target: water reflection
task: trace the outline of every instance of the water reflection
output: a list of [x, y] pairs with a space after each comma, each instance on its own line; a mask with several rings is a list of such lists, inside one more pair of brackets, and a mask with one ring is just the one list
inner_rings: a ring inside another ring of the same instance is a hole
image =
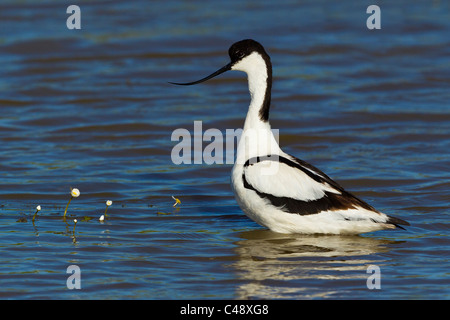
[[372, 264], [381, 265], [385, 262], [375, 253], [389, 252], [389, 245], [399, 242], [371, 238], [360, 236], [310, 236], [275, 233], [267, 230], [255, 230], [239, 234], [242, 239], [236, 242], [238, 259], [233, 265], [243, 283], [237, 289], [237, 299], [253, 299], [302, 298], [327, 297], [334, 296], [342, 287], [342, 281], [346, 282], [346, 288], [353, 285], [361, 289], [366, 289], [367, 267]]

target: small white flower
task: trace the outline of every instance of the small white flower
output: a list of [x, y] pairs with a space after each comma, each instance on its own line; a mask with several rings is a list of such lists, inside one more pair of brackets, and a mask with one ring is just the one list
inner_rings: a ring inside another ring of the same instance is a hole
[[112, 201], [111, 200], [107, 200], [106, 203], [107, 206], [111, 206], [112, 205]]
[[71, 196], [77, 198], [75, 197], [79, 197], [80, 196], [80, 192], [79, 189], [75, 188], [74, 187], [71, 191]]
[[74, 224], [73, 231], [72, 230], [73, 236], [73, 241], [75, 244], [76, 240], [75, 235], [75, 230], [77, 222], [77, 219], [75, 219], [73, 220]]
[[99, 221], [102, 221], [100, 222], [104, 221], [104, 215], [101, 215], [101, 218], [100, 216]]
[[41, 210], [41, 206], [39, 204], [36, 208], [37, 211], [40, 211]]

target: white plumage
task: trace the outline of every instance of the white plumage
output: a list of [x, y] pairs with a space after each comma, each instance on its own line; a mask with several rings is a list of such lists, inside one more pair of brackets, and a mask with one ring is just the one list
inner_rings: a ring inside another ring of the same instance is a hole
[[406, 221], [386, 215], [346, 191], [338, 184], [317, 168], [282, 151], [273, 135], [269, 122], [272, 78], [272, 68], [269, 56], [258, 42], [249, 39], [240, 41], [232, 45], [229, 50], [231, 62], [206, 78], [190, 83], [175, 83], [177, 84], [188, 85], [200, 83], [229, 70], [236, 70], [246, 72], [248, 76], [248, 82], [251, 99], [242, 134], [237, 149], [237, 155], [231, 178], [234, 192], [239, 206], [252, 220], [276, 232], [284, 233], [323, 234], [356, 234], [385, 229], [394, 229], [400, 225], [409, 225]]
[[333, 188], [327, 183], [320, 183], [310, 178], [307, 174], [300, 170], [294, 169], [286, 164], [275, 161], [269, 161], [265, 160], [249, 166], [245, 167], [243, 172], [245, 179], [253, 188], [262, 193], [271, 194], [276, 197], [287, 197], [298, 200], [305, 201], [317, 200], [325, 196], [325, 191], [340, 194], [341, 192]]

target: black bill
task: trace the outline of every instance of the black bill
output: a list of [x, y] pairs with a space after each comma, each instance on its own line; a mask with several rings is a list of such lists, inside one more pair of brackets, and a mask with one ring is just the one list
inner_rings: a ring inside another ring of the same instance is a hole
[[204, 82], [229, 70], [231, 70], [232, 63], [230, 63], [208, 76], [204, 78], [193, 82], [183, 83], [169, 82], [169, 83], [177, 85], [193, 85]]

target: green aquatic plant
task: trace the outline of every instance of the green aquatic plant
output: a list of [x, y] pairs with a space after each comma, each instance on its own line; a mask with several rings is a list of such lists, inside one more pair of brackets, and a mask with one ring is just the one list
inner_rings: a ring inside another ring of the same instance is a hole
[[172, 213], [160, 212], [162, 211], [157, 211], [156, 214], [161, 215], [169, 215]]
[[34, 223], [36, 217], [38, 212], [41, 210], [41, 206], [39, 204], [36, 208], [36, 211], [32, 218], [32, 222]]
[[106, 218], [107, 215], [106, 214], [108, 207], [112, 205], [112, 201], [111, 200], [107, 200], [106, 203], [105, 213], [104, 214]]
[[63, 218], [65, 221], [66, 217], [67, 211], [70, 203], [73, 198], [75, 198], [79, 197], [80, 193], [80, 192], [77, 188], [73, 188], [72, 190], [71, 188], [71, 198], [70, 198], [68, 203], [64, 212], [64, 216]]
[[103, 222], [107, 216], [107, 214], [106, 214], [108, 209], [112, 204], [113, 202], [111, 200], [107, 200], [106, 202], [106, 206], [105, 210], [104, 215], [101, 215], [99, 219], [99, 221]]
[[73, 230], [72, 232], [73, 236], [72, 238], [74, 244], [76, 242], [75, 231], [76, 226], [77, 222], [77, 219], [75, 219], [73, 220], [74, 224]]
[[175, 207], [179, 204], [181, 204], [181, 201], [177, 198], [173, 196], [171, 197], [175, 200], [175, 204], [174, 202], [173, 207]]

